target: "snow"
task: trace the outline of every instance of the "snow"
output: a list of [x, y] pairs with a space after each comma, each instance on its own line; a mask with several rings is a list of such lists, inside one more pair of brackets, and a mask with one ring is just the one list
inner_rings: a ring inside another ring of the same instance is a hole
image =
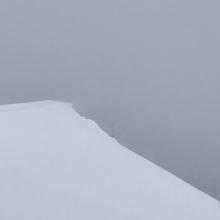
[[131, 220], [216, 220], [220, 220], [220, 207], [219, 202], [186, 183], [164, 170], [120, 145], [117, 141], [107, 135], [92, 121], [82, 117], [72, 108], [71, 104], [51, 101], [44, 101], [24, 104], [5, 105], [0, 107], [0, 220], [7, 220], [89, 220]]

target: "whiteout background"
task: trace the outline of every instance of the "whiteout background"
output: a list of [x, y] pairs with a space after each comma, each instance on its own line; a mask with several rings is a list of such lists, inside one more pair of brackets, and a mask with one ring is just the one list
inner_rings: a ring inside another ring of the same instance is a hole
[[219, 100], [220, 92], [219, 80], [220, 58], [219, 1], [204, 1], [188, 0], [184, 1], [140, 0], [133, 1], [123, 0], [104, 1], [100, 0], [70, 0], [41, 0], [37, 1], [23, 0], [0, 0], [0, 104], [34, 100], [55, 99], [71, 101], [80, 113], [95, 120], [102, 128], [115, 137], [124, 145], [172, 172], [187, 181], [215, 197], [220, 199], [220, 164], [219, 160], [220, 148], [220, 104]]

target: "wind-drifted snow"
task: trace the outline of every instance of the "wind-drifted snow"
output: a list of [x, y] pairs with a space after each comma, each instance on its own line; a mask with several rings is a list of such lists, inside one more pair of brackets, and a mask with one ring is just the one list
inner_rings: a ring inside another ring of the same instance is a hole
[[131, 220], [220, 220], [220, 203], [141, 157], [133, 153], [120, 145], [116, 141], [105, 134], [95, 123], [80, 116], [73, 110], [70, 104], [49, 101], [33, 103], [1, 106], [0, 111], [0, 220], [7, 220]]

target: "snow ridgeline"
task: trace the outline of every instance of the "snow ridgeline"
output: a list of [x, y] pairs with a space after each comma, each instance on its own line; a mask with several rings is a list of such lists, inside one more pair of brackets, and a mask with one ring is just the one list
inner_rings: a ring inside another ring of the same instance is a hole
[[220, 203], [150, 162], [123, 147], [101, 130], [95, 123], [80, 116], [75, 112], [70, 104], [48, 101], [23, 104], [7, 105], [0, 107], [0, 172], [1, 176], [0, 185], [0, 219], [5, 220], [74, 220], [124, 220], [220, 220]]

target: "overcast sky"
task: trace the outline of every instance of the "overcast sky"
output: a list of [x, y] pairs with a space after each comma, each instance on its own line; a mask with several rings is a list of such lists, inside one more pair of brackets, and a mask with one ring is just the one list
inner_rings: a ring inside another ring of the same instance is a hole
[[0, 104], [35, 100], [52, 99], [67, 100], [72, 102], [77, 110], [88, 117], [94, 119], [100, 126], [126, 146], [163, 167], [215, 197], [220, 199], [220, 87], [220, 31], [219, 27], [220, 15], [219, 11], [220, 1], [190, 0], [181, 1], [171, 0], [113, 0], [109, 1], [105, 0], [0, 0]]

